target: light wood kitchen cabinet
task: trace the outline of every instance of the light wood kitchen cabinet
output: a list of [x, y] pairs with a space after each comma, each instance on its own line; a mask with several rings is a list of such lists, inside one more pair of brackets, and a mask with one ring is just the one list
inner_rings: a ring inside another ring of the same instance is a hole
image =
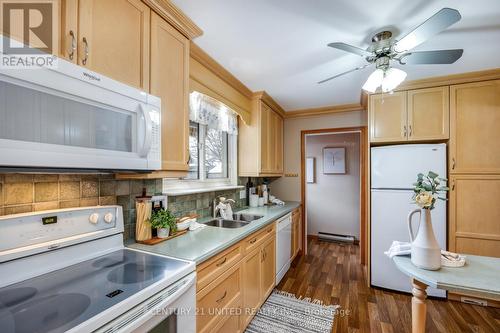
[[[197, 266], [197, 307], [200, 314], [197, 321], [197, 332], [242, 332], [252, 319], [254, 314], [262, 304], [275, 287], [275, 274], [276, 256], [275, 249], [276, 225], [273, 223], [252, 234], [243, 240]], [[242, 308], [241, 314], [230, 313], [231, 308], [235, 309]], [[219, 313], [214, 313], [213, 309], [219, 310]]]
[[260, 247], [245, 255], [243, 262], [243, 307], [244, 311], [241, 319], [243, 327], [246, 327], [250, 322], [253, 317], [253, 311], [259, 308], [261, 301], [261, 278], [262, 274], [261, 255], [261, 250]]
[[500, 257], [500, 204], [500, 175], [451, 175], [450, 180], [449, 223], [449, 247], [451, 251], [461, 253], [487, 256]]
[[260, 98], [254, 98], [253, 102], [251, 124], [239, 123], [239, 150], [238, 154], [239, 160], [239, 176], [249, 176], [253, 177], [266, 176], [281, 176], [283, 173], [283, 127], [284, 125], [282, 116], [275, 110]]
[[262, 265], [261, 277], [262, 275], [260, 290], [261, 300], [264, 301], [272, 291], [275, 285], [276, 265], [276, 240], [274, 236], [268, 236], [265, 242], [262, 246], [261, 251], [262, 260], [261, 267]]
[[479, 174], [484, 173], [499, 174], [500, 172], [500, 80], [493, 80], [452, 86], [450, 88], [451, 132], [449, 154], [450, 173], [454, 174], [458, 173]]
[[445, 140], [449, 138], [449, 86], [437, 87], [395, 92], [391, 94], [383, 94], [371, 95], [369, 105], [370, 131], [370, 141], [374, 143], [405, 142], [427, 141], [434, 140]]
[[79, 0], [78, 21], [78, 64], [129, 85], [145, 90], [149, 90], [150, 32], [150, 19], [151, 11], [149, 7], [139, 0]]
[[370, 139], [371, 137], [371, 142], [392, 142], [407, 141], [407, 133], [406, 92], [395, 92], [392, 94], [383, 94], [371, 95], [369, 99]]
[[162, 121], [161, 127], [162, 145], [162, 170], [169, 171], [182, 171], [187, 172], [188, 168], [189, 152], [189, 68], [189, 40], [159, 16], [153, 12], [151, 19], [151, 94], [161, 97]]
[[409, 141], [440, 140], [444, 140], [449, 138], [449, 86], [443, 87], [436, 87], [424, 89], [411, 90], [407, 92], [407, 105], [408, 125], [407, 132]]

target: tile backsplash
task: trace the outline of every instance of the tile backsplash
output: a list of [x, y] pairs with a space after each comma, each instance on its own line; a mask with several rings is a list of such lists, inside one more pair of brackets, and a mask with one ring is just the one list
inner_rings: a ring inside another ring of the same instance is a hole
[[[152, 180], [116, 180], [112, 174], [30, 174], [0, 173], [0, 215], [6, 215], [62, 208], [117, 204], [123, 207], [125, 230], [124, 239], [135, 239], [135, 198], [142, 194], [142, 189], [146, 187], [147, 195], [162, 194], [162, 179]], [[222, 196], [236, 200], [235, 208], [245, 207], [246, 199], [239, 199], [240, 188], [234, 190], [216, 191], [186, 195], [172, 196], [168, 198], [168, 207], [177, 217], [192, 213], [196, 213], [203, 217], [210, 216], [213, 198]], [[239, 183], [243, 185], [247, 178], [240, 178]], [[254, 184], [262, 181], [254, 179]]]

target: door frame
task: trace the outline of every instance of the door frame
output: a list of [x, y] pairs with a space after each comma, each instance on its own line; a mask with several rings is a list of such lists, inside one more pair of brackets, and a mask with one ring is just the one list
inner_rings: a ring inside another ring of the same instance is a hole
[[331, 128], [324, 129], [304, 130], [301, 131], [301, 191], [302, 213], [302, 248], [307, 255], [307, 239], [306, 216], [305, 170], [306, 136], [312, 134], [324, 134], [347, 133], [360, 133], [360, 238], [359, 242], [360, 250], [360, 261], [364, 266], [367, 262], [367, 254], [368, 238], [367, 222], [368, 214], [367, 197], [368, 163], [367, 165], [369, 149], [368, 151], [367, 126], [361, 126], [357, 127]]

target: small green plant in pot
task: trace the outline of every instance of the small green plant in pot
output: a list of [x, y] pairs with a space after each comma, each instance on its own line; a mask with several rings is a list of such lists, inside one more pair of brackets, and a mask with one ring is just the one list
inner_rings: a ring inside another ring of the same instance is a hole
[[149, 221], [152, 227], [157, 229], [157, 234], [158, 238], [165, 238], [169, 236], [169, 233], [174, 234], [177, 230], [176, 221], [176, 217], [168, 210], [163, 209], [159, 209], [152, 212], [151, 219], [150, 217]]

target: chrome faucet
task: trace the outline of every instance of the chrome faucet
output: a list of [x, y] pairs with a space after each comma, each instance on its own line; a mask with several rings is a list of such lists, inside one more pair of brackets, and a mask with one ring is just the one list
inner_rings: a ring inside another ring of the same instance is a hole
[[213, 218], [217, 218], [217, 213], [219, 212], [219, 208], [216, 206], [218, 206], [217, 201], [219, 201], [219, 203], [227, 204], [228, 203], [234, 203], [236, 202], [232, 199], [225, 199], [227, 198], [220, 196], [222, 197], [214, 198], [213, 200], [213, 204], [212, 202], [213, 208]]

